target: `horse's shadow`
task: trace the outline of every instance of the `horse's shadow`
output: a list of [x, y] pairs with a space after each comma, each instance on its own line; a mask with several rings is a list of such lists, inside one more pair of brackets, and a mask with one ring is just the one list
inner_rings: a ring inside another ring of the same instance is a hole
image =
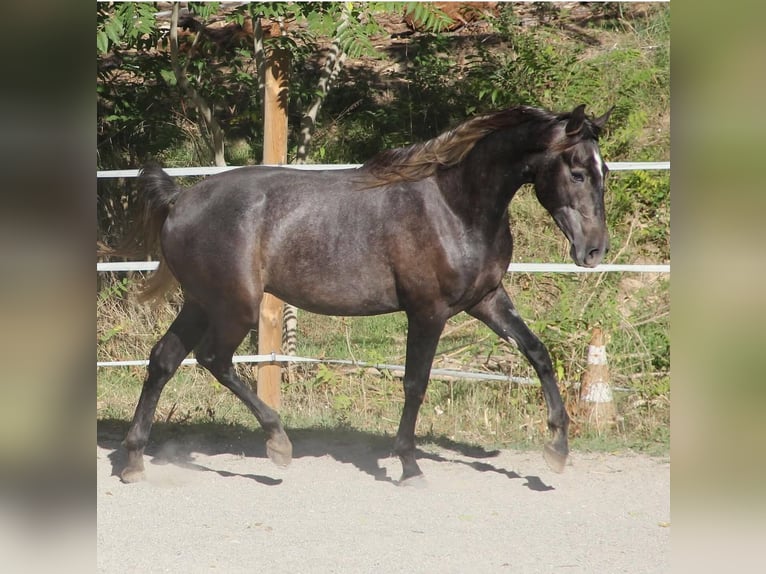
[[[152, 429], [152, 436], [144, 454], [152, 464], [170, 464], [193, 470], [215, 472], [223, 477], [242, 476], [266, 485], [279, 485], [283, 480], [266, 476], [249, 474], [245, 475], [214, 469], [195, 462], [194, 452], [206, 455], [232, 454], [252, 458], [267, 458], [264, 432], [237, 425], [212, 422], [194, 423], [172, 423], [155, 422]], [[343, 427], [331, 428], [286, 428], [293, 445], [293, 458], [330, 456], [341, 463], [350, 464], [379, 481], [397, 483], [380, 462], [392, 456], [393, 437]], [[112, 466], [112, 475], [119, 475], [126, 462], [126, 450], [120, 445], [130, 425], [126, 420], [102, 419], [97, 422], [97, 442], [100, 447], [111, 451], [108, 456]], [[466, 461], [418, 448], [417, 459], [462, 464], [481, 472], [494, 472], [512, 479], [527, 479], [523, 485], [532, 490], [542, 492], [554, 489], [536, 476], [523, 476], [512, 470], [501, 468], [482, 460]], [[436, 445], [441, 450], [448, 450], [468, 458], [479, 459], [490, 459], [498, 456], [499, 451], [454, 441], [444, 436], [429, 435], [421, 439], [423, 443]]]

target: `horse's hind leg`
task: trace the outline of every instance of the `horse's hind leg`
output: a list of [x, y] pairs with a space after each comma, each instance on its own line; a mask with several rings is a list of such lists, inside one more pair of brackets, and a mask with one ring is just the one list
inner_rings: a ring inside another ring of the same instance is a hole
[[127, 483], [139, 481], [144, 477], [143, 452], [148, 440], [158, 400], [165, 385], [175, 372], [183, 360], [200, 341], [207, 327], [207, 322], [204, 312], [195, 304], [186, 302], [180, 312], [163, 337], [156, 343], [151, 352], [146, 377], [131, 425], [123, 444], [127, 450], [128, 461], [121, 474], [121, 479]]
[[519, 348], [534, 368], [541, 382], [542, 391], [548, 408], [548, 427], [553, 433], [553, 440], [544, 448], [544, 457], [551, 469], [557, 472], [563, 472], [568, 454], [568, 442], [567, 433], [569, 422], [569, 417], [565, 409], [554, 373], [550, 356], [545, 346], [531, 331], [520, 317], [503, 287], [499, 286], [496, 290], [492, 291], [478, 304], [466, 312], [481, 320], [505, 340], [513, 339], [517, 343]]
[[210, 371], [220, 383], [233, 392], [249, 409], [253, 413], [268, 436], [267, 445], [267, 453], [271, 460], [279, 466], [287, 466], [292, 460], [292, 445], [282, 425], [279, 415], [261, 400], [248, 384], [244, 383], [236, 373], [232, 361], [233, 354], [248, 332], [257, 321], [258, 306], [254, 307], [255, 318], [248, 318], [238, 313], [234, 319], [231, 315], [217, 315], [215, 320], [196, 353], [197, 361]]

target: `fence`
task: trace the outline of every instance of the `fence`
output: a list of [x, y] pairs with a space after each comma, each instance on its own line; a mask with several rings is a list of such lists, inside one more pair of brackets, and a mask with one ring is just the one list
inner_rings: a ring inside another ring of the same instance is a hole
[[[209, 167], [164, 168], [168, 175], [175, 176], [192, 176], [211, 175], [240, 168], [244, 166], [213, 166]], [[610, 171], [647, 170], [670, 170], [670, 162], [612, 162], [607, 164]], [[354, 169], [361, 167], [361, 164], [292, 164], [282, 166], [290, 169], [311, 170]], [[139, 169], [127, 169], [123, 170], [100, 170], [96, 172], [99, 179], [112, 178], [126, 178], [137, 177]]]
[[[527, 263], [510, 263], [507, 272], [550, 273], [591, 273], [614, 272], [657, 273], [670, 274], [670, 265], [662, 264], [602, 264], [595, 268], [583, 268], [573, 264]], [[240, 355], [233, 358], [234, 363], [265, 363], [272, 364], [295, 363], [318, 363], [367, 367], [372, 367], [383, 370], [404, 372], [404, 365], [375, 364], [341, 359], [321, 359], [282, 355], [273, 353], [269, 355]], [[518, 384], [534, 385], [539, 383], [534, 379], [448, 369], [431, 369], [431, 376], [444, 376], [478, 380], [508, 381]], [[158, 261], [133, 261], [131, 262], [97, 262], [97, 272], [132, 271], [150, 271], [157, 268]], [[243, 166], [207, 167], [163, 168], [170, 176], [197, 176], [210, 175], [241, 168]], [[670, 162], [612, 162], [608, 164], [610, 171], [648, 170], [670, 170]], [[285, 168], [307, 170], [351, 169], [361, 167], [354, 164], [302, 164], [280, 166]], [[139, 169], [127, 169], [125, 170], [97, 170], [97, 179], [138, 177]], [[97, 361], [97, 367], [118, 367], [147, 365], [149, 360], [124, 360], [120, 361]], [[183, 365], [197, 364], [195, 359], [185, 359]]]

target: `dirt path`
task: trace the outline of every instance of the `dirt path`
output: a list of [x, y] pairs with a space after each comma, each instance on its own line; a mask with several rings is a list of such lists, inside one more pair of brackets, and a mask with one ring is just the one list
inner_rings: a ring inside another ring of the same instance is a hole
[[642, 456], [574, 453], [564, 475], [551, 473], [538, 452], [487, 451], [453, 443], [424, 446], [419, 459], [427, 478], [423, 488], [399, 487], [392, 482], [401, 473], [398, 459], [389, 456], [390, 439], [353, 432], [292, 432], [295, 458], [290, 468], [278, 469], [265, 457], [261, 434], [240, 431], [212, 438], [192, 431], [155, 439], [146, 457], [147, 481], [124, 486], [112, 472], [123, 454], [118, 447], [123, 429], [106, 429], [100, 424], [97, 451], [98, 483], [98, 572], [175, 572], [364, 573], [368, 572], [447, 573], [489, 572], [660, 573], [670, 569], [670, 461]]

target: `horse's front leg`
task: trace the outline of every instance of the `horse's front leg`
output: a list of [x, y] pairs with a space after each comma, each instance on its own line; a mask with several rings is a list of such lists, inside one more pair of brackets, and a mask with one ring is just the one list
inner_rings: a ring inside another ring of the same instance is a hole
[[551, 469], [557, 472], [563, 472], [568, 454], [568, 441], [567, 434], [569, 419], [561, 397], [549, 354], [545, 346], [531, 331], [519, 315], [503, 287], [499, 285], [496, 289], [485, 296], [480, 303], [466, 312], [485, 323], [503, 339], [516, 341], [519, 348], [534, 368], [541, 382], [542, 389], [548, 410], [548, 426], [554, 435], [552, 441], [545, 446], [544, 457]]
[[400, 483], [422, 474], [415, 458], [415, 445], [414, 432], [419, 409], [424, 399], [429, 379], [432, 362], [446, 319], [409, 315], [405, 370], [403, 382], [405, 402], [395, 442], [394, 450], [401, 460], [403, 472]]

